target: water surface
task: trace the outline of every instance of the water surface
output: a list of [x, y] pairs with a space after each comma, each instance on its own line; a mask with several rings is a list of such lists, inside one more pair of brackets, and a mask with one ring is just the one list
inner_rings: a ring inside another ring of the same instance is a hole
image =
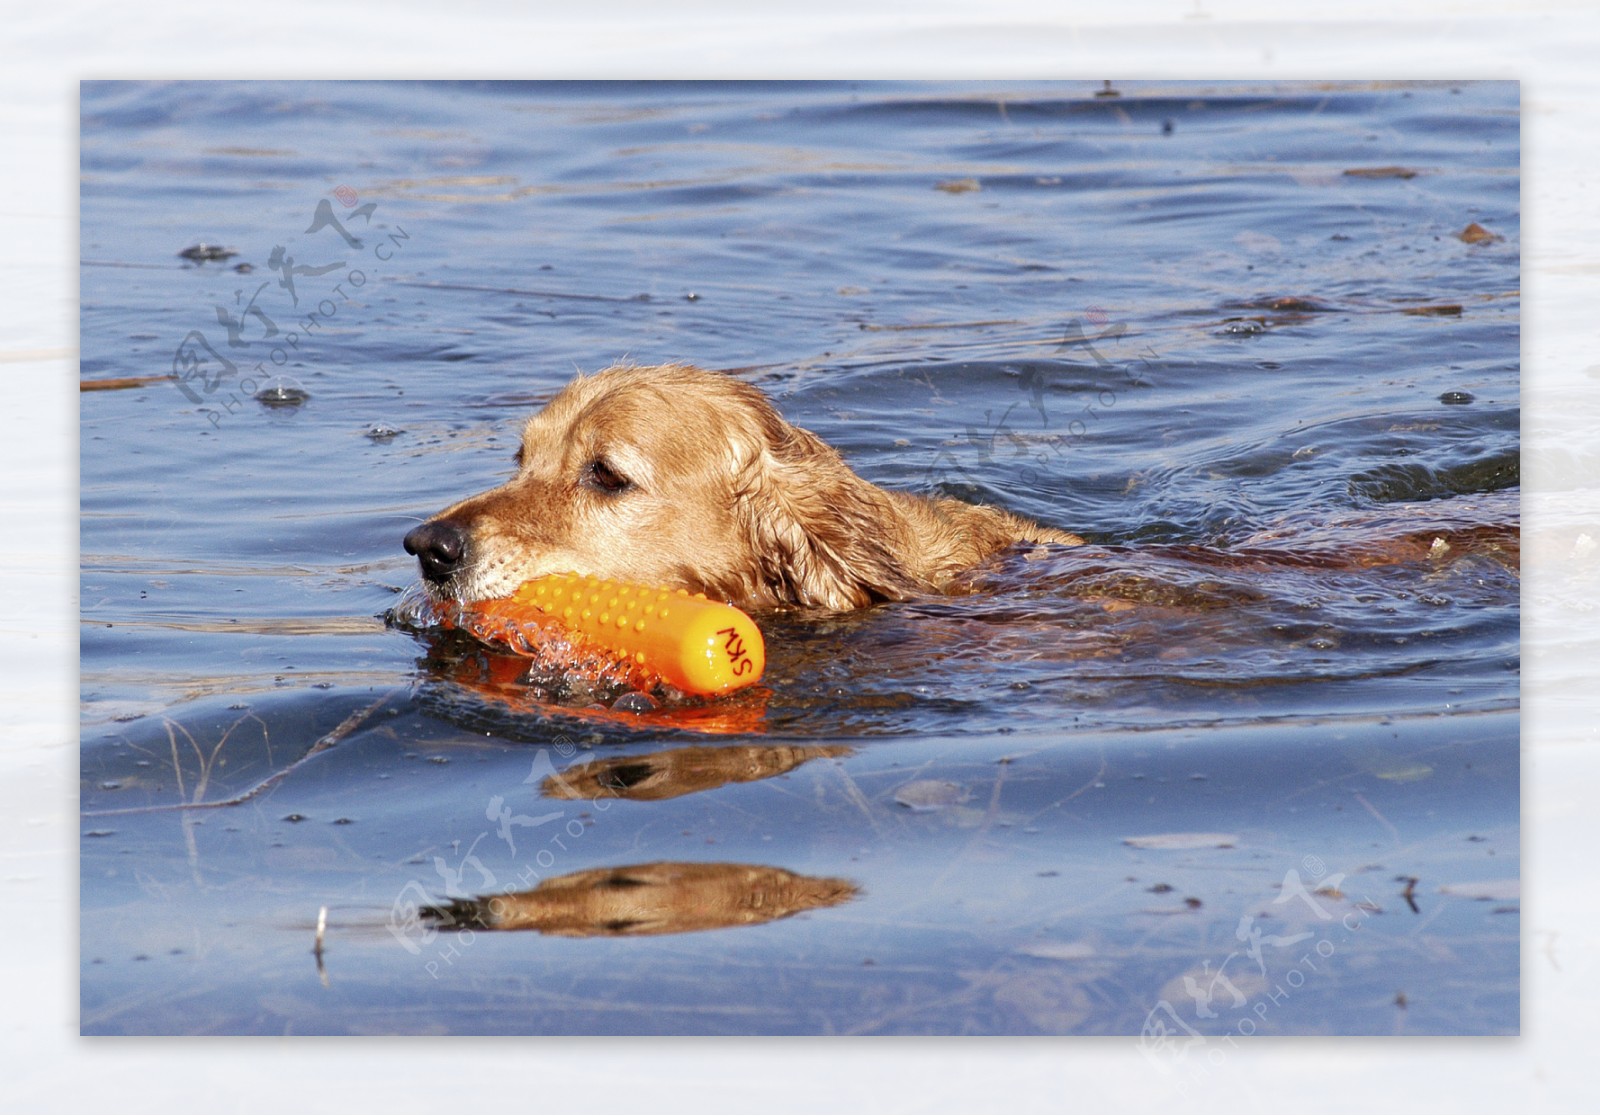
[[[85, 379], [181, 376], [82, 396], [82, 1029], [88, 1033], [1076, 1033], [1133, 1035], [1173, 1063], [1226, 1034], [1510, 1033], [1518, 1029], [1518, 105], [1515, 85], [1121, 85], [1113, 98], [1094, 85], [658, 85], [89, 83], [82, 92], [82, 368]], [[418, 518], [509, 475], [519, 422], [572, 375], [619, 359], [692, 361], [748, 379], [880, 484], [990, 502], [1085, 535], [1087, 548], [1009, 552], [971, 573], [965, 593], [834, 616], [764, 616], [770, 663], [762, 690], [707, 707], [616, 713], [531, 690], [490, 648], [386, 620], [417, 576], [398, 540]], [[202, 242], [237, 254], [198, 262], [177, 254]]]

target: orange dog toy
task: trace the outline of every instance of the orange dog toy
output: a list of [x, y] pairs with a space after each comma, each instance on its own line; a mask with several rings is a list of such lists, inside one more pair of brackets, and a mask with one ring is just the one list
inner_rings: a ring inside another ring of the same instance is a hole
[[732, 692], [759, 681], [765, 666], [764, 642], [758, 626], [740, 609], [679, 590], [653, 588], [617, 581], [563, 574], [526, 581], [510, 598], [476, 603], [472, 611], [493, 622], [579, 634], [592, 643], [689, 694], [714, 695]]

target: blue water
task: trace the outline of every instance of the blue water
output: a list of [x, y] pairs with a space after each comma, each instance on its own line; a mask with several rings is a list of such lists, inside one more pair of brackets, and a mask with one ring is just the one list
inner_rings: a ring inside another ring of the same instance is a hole
[[[1086, 84], [660, 85], [88, 83], [82, 93], [82, 376], [179, 377], [82, 395], [82, 1029], [88, 1033], [1069, 1033], [1140, 1035], [1155, 1058], [1230, 1034], [1510, 1033], [1518, 1029], [1519, 120], [1515, 84], [1314, 85]], [[1085, 536], [1087, 548], [1004, 555], [971, 573], [970, 593], [833, 616], [763, 616], [770, 661], [763, 689], [709, 707], [616, 713], [517, 684], [491, 648], [392, 619], [418, 575], [398, 540], [419, 518], [509, 476], [519, 423], [571, 377], [620, 359], [690, 361], [746, 378], [878, 484], [995, 503]], [[529, 930], [484, 926], [544, 880]], [[632, 908], [547, 900], [598, 877], [583, 895], [631, 894]], [[200, 242], [238, 254], [196, 263], [177, 254]], [[307, 394], [293, 406], [256, 401], [270, 388]]]

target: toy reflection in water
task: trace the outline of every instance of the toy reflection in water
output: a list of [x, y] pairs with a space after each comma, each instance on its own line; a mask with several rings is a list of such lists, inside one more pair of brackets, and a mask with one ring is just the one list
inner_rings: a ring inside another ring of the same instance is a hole
[[541, 794], [551, 798], [588, 801], [607, 796], [642, 801], [669, 799], [738, 782], [749, 782], [781, 775], [815, 758], [840, 758], [852, 754], [853, 748], [841, 745], [797, 746], [787, 745], [746, 745], [738, 746], [693, 746], [637, 755], [598, 759], [546, 777], [541, 784]]

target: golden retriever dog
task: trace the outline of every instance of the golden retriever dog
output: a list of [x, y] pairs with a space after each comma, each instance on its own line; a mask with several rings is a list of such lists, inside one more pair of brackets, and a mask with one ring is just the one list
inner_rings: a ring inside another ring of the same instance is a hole
[[656, 366], [619, 365], [575, 380], [525, 425], [516, 459], [517, 473], [508, 483], [450, 506], [405, 535], [404, 548], [417, 557], [429, 591], [439, 600], [480, 600], [508, 596], [525, 580], [565, 572], [685, 589], [749, 609], [802, 606], [841, 610], [948, 590], [955, 577], [986, 557], [1017, 542], [1078, 545], [1083, 539], [994, 508], [885, 490], [857, 476], [830, 445], [784, 420], [759, 390], [730, 377], [680, 363]]

